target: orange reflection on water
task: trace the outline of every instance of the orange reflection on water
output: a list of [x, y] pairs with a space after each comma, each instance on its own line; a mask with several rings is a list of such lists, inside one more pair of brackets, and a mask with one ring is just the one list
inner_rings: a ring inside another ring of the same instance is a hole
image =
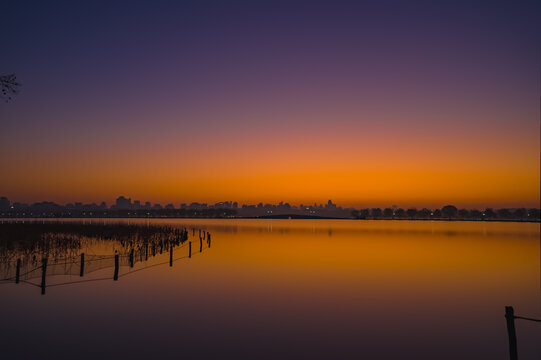
[[[505, 359], [507, 355], [506, 331], [503, 310], [506, 305], [514, 306], [518, 314], [541, 318], [540, 241], [539, 224], [526, 223], [320, 220], [141, 219], [129, 221], [174, 225], [187, 228], [194, 247], [193, 258], [176, 261], [171, 268], [166, 264], [170, 254], [164, 253], [151, 260], [164, 265], [149, 268], [118, 279], [80, 287], [53, 288], [41, 301], [41, 306], [60, 313], [73, 311], [82, 304], [91, 313], [109, 312], [114, 315], [108, 326], [125, 333], [128, 327], [131, 337], [120, 336], [115, 340], [127, 346], [135, 341], [144, 342], [157, 337], [168, 344], [190, 344], [184, 351], [188, 357], [213, 358], [222, 354], [247, 358], [278, 358], [285, 353], [287, 358], [356, 358], [391, 359], [401, 358], [438, 359]], [[538, 341], [540, 330], [523, 323], [517, 323], [521, 354], [534, 358], [541, 353]], [[212, 247], [198, 254], [198, 231], [192, 236], [191, 228], [202, 228], [212, 233]], [[86, 315], [86, 326], [103, 328], [103, 322]], [[1, 302], [13, 305], [18, 296], [9, 291]], [[37, 297], [24, 297], [25, 309], [33, 309]], [[173, 350], [173, 345], [156, 350], [154, 355]], [[184, 256], [186, 247], [175, 249], [175, 256]]]

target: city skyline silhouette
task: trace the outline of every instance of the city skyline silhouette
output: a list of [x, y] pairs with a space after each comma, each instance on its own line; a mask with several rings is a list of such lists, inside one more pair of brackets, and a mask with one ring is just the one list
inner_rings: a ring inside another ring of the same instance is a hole
[[220, 217], [231, 218], [235, 217], [300, 218], [343, 218], [366, 219], [398, 219], [423, 220], [434, 219], [493, 220], [539, 221], [539, 208], [505, 208], [495, 209], [491, 208], [475, 209], [458, 208], [452, 204], [434, 208], [399, 207], [395, 205], [383, 208], [378, 207], [366, 208], [342, 207], [329, 200], [324, 204], [305, 204], [293, 205], [283, 201], [277, 204], [264, 203], [252, 204], [240, 204], [235, 201], [225, 201], [212, 204], [193, 202], [189, 204], [183, 203], [176, 206], [171, 203], [164, 206], [158, 203], [143, 202], [119, 195], [114, 204], [107, 206], [106, 202], [86, 204], [78, 202], [61, 205], [48, 201], [29, 204], [12, 202], [5, 197], [0, 197], [0, 217], [7, 217], [110, 217]]

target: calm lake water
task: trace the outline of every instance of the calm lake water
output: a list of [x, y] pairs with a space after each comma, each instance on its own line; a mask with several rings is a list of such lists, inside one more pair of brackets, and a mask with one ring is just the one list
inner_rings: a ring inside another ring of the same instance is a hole
[[[68, 264], [54, 266], [54, 259], [49, 259], [45, 295], [41, 295], [41, 259], [22, 267], [21, 274], [34, 265], [33, 273], [23, 274], [19, 285], [10, 280], [0, 283], [0, 349], [3, 359], [85, 358], [146, 359], [173, 358], [204, 359], [509, 359], [504, 307], [512, 304], [517, 315], [541, 318], [540, 225], [528, 223], [440, 222], [317, 220], [168, 220], [136, 220], [142, 224], [171, 225], [188, 230], [188, 241], [173, 247], [173, 257], [166, 248], [140, 248], [135, 254], [133, 268], [121, 245], [86, 237], [75, 247], [57, 255], [76, 259]], [[520, 359], [539, 359], [541, 355], [541, 323], [516, 320]], [[3, 279], [13, 276], [14, 259], [22, 254], [12, 254], [0, 267]], [[114, 281], [114, 250], [121, 252], [119, 279]], [[86, 257], [84, 276], [80, 276], [79, 256], [82, 251]], [[211, 234], [211, 244], [199, 239], [199, 228]], [[188, 258], [189, 240], [192, 244], [192, 256]]]

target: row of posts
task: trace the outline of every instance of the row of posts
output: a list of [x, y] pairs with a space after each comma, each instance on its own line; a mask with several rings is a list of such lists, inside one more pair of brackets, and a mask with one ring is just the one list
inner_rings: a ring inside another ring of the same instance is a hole
[[[48, 258], [42, 258], [42, 265], [41, 294], [44, 295], [46, 287], [46, 275], [48, 260]], [[209, 232], [202, 231], [199, 228], [200, 250], [201, 253], [203, 249], [203, 239], [205, 239], [209, 248], [211, 245], [211, 237]], [[114, 274], [113, 278], [116, 282], [118, 279], [120, 263], [120, 256], [115, 250], [114, 261], [115, 266], [114, 269]], [[20, 281], [21, 259], [17, 259], [16, 266], [16, 271], [15, 282], [17, 285]], [[84, 277], [85, 258], [85, 254], [81, 252], [80, 259], [80, 277]], [[135, 261], [134, 249], [132, 248], [129, 254], [129, 266], [133, 269]], [[172, 267], [173, 263], [173, 249], [175, 242], [171, 242], [169, 248], [170, 257], [169, 258], [169, 266]], [[176, 242], [178, 244], [178, 243], [187, 239], [187, 231], [184, 231], [181, 237], [182, 239]], [[191, 258], [192, 252], [192, 242], [189, 240], [189, 252], [188, 257]], [[146, 244], [145, 260], [148, 260], [148, 244]], [[156, 250], [155, 246], [152, 246], [152, 256], [156, 256]], [[163, 240], [160, 244], [160, 254], [163, 254]], [[195, 236], [195, 229], [193, 229], [193, 233]]]
[[[41, 286], [40, 284], [41, 290], [41, 294], [43, 295], [45, 294], [46, 282], [46, 272], [47, 268], [48, 260], [47, 258], [43, 258], [42, 261], [42, 273]], [[15, 282], [17, 285], [20, 281], [20, 280], [21, 259], [17, 259], [16, 267], [16, 271]], [[82, 274], [84, 266], [84, 254], [82, 254], [81, 272], [81, 274]]]

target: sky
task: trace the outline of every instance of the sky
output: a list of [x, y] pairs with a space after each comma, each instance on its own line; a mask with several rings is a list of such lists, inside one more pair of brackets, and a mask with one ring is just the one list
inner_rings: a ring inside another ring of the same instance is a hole
[[440, 206], [450, 203], [465, 207], [540, 207], [540, 84], [541, 4], [536, 1], [369, 1], [365, 2], [319, 1], [18, 1], [1, 2], [2, 20], [0, 74], [15, 73], [23, 87], [11, 102], [0, 102], [0, 194], [13, 201], [112, 202], [119, 194], [144, 201], [167, 203], [234, 201], [249, 203], [286, 201], [294, 204], [332, 201], [345, 206]]

